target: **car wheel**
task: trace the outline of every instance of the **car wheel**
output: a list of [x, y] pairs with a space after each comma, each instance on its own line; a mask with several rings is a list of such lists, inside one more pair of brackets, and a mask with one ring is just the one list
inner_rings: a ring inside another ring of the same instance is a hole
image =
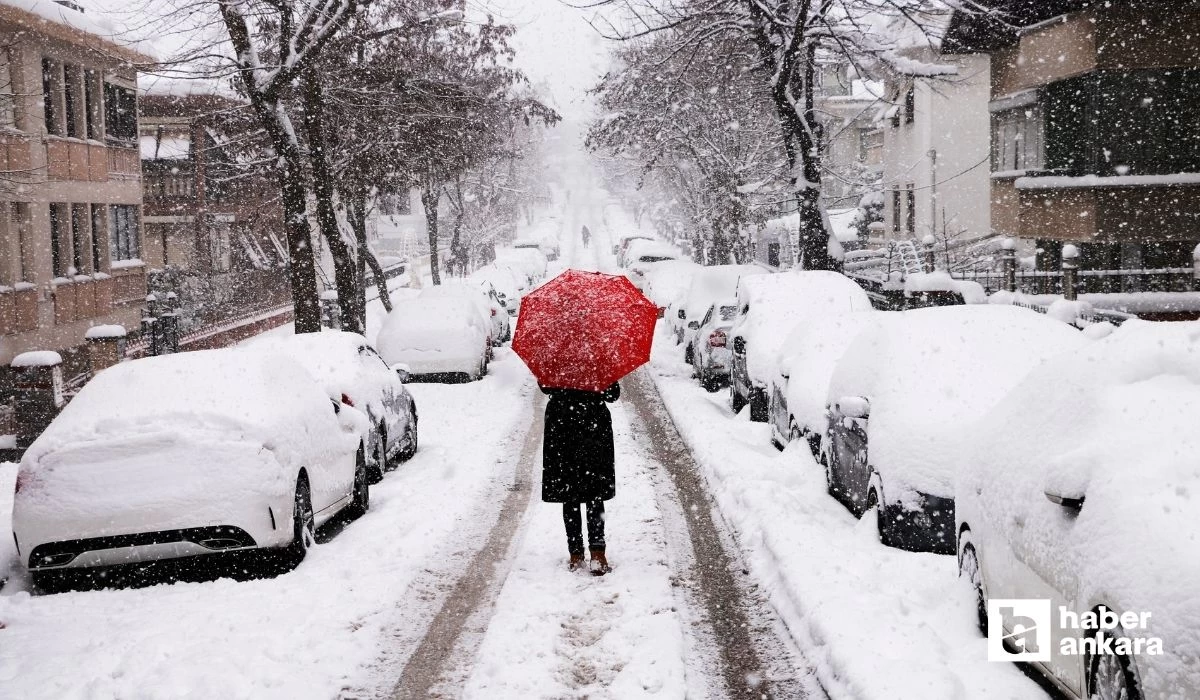
[[383, 480], [384, 474], [390, 467], [387, 452], [387, 438], [386, 425], [381, 423], [377, 431], [374, 445], [372, 449], [372, 463], [368, 465], [368, 484], [378, 484]]
[[886, 546], [890, 546], [886, 519], [883, 507], [877, 491], [873, 485], [868, 492], [866, 507], [863, 517], [869, 517], [874, 519], [875, 526], [880, 542]]
[[299, 564], [305, 557], [308, 550], [315, 541], [315, 523], [312, 505], [310, 488], [306, 476], [301, 475], [297, 481], [294, 503], [293, 522], [293, 541], [287, 551], [289, 560], [295, 564]]
[[710, 374], [701, 371], [700, 378], [702, 387], [708, 392], [712, 394], [720, 390], [720, 384], [719, 379]]
[[[1088, 700], [1142, 700], [1142, 694], [1130, 660], [1126, 655], [1116, 654], [1097, 654], [1090, 660], [1089, 689]], [[1097, 634], [1108, 636], [1110, 632], [1102, 631]]]
[[353, 484], [353, 500], [347, 508], [348, 514], [353, 518], [358, 518], [366, 514], [370, 507], [370, 491], [367, 466], [364, 447], [360, 447], [357, 458]]
[[684, 355], [684, 361], [689, 364], [694, 364], [694, 352], [692, 347], [690, 344], [685, 348]]
[[750, 406], [750, 417], [753, 422], [766, 422], [768, 418], [769, 401], [765, 391], [752, 389], [749, 402]]
[[744, 408], [747, 402], [738, 392], [735, 386], [731, 384], [730, 392], [731, 394], [731, 407], [734, 413], [737, 414]]
[[399, 454], [401, 461], [406, 461], [414, 456], [418, 448], [418, 420], [417, 415], [413, 413], [405, 429], [404, 442], [405, 446]]
[[959, 576], [972, 586], [976, 599], [976, 621], [977, 627], [981, 634], [986, 637], [988, 632], [988, 623], [986, 597], [983, 587], [982, 573], [975, 547], [970, 542], [963, 546], [959, 563]]
[[68, 577], [61, 571], [34, 571], [30, 573], [32, 586], [36, 594], [51, 594], [65, 591], [70, 588]]

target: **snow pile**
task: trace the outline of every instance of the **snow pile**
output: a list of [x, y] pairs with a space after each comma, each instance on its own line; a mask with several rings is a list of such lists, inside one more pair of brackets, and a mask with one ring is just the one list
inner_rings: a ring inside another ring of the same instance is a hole
[[28, 351], [18, 355], [10, 362], [10, 367], [15, 368], [48, 367], [62, 364], [62, 357], [58, 352], [52, 351]]
[[953, 470], [962, 463], [961, 454], [949, 447], [951, 436], [992, 407], [1046, 359], [1081, 346], [1088, 340], [1074, 329], [1028, 309], [1000, 306], [934, 307], [890, 314], [857, 337], [835, 369], [826, 400], [828, 406], [843, 397], [866, 397], [870, 403], [870, 417], [867, 426], [870, 460], [885, 480], [885, 497], [892, 501], [907, 501], [915, 490], [932, 496], [953, 497]]
[[99, 325], [89, 328], [85, 335], [85, 339], [91, 340], [96, 339], [103, 339], [122, 338], [127, 336], [127, 331], [123, 326], [114, 324], [108, 324], [106, 325]]
[[730, 333], [731, 338], [743, 337], [746, 342], [746, 367], [752, 381], [761, 386], [778, 371], [779, 351], [788, 334], [799, 324], [818, 317], [872, 309], [869, 298], [861, 287], [840, 273], [824, 271], [798, 271], [745, 277], [738, 284], [737, 292], [738, 318]]
[[952, 278], [950, 274], [944, 271], [939, 270], [932, 272], [909, 273], [904, 280], [904, 290], [906, 294], [925, 292], [947, 291], [959, 293], [963, 297], [965, 304], [981, 304], [988, 303], [988, 296], [982, 285], [976, 281], [959, 280]]
[[[986, 531], [1002, 535], [993, 541], [986, 539], [980, 553], [984, 565], [1006, 547], [1005, 534], [1029, 557], [1028, 564], [1047, 581], [1075, 582], [1079, 588], [1062, 591], [1083, 610], [1102, 602], [1119, 611], [1151, 612], [1149, 635], [1162, 637], [1164, 655], [1137, 657], [1145, 697], [1193, 697], [1200, 688], [1200, 600], [1195, 595], [1195, 582], [1200, 579], [1200, 511], [1196, 500], [1200, 490], [1200, 432], [1200, 323], [1151, 323], [1130, 321], [1104, 339], [1042, 365], [964, 437], [960, 494], [982, 489], [983, 499], [973, 498], [972, 510], [987, 523]], [[1077, 516], [1067, 517], [1062, 506], [1049, 502], [1044, 491], [1086, 499]], [[1024, 522], [1019, 538], [1009, 523]]]
[[789, 413], [794, 419], [797, 427], [823, 437], [826, 426], [826, 399], [831, 379], [837, 364], [853, 341], [869, 324], [879, 322], [880, 316], [871, 310], [813, 318], [797, 326], [784, 342], [780, 355], [780, 371], [786, 373], [786, 400]]

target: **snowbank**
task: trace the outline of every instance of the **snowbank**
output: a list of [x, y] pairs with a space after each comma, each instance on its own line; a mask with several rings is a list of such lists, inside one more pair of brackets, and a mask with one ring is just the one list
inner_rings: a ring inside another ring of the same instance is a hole
[[893, 502], [912, 498], [911, 489], [934, 496], [953, 497], [953, 473], [962, 456], [947, 447], [947, 437], [987, 411], [1046, 359], [1081, 346], [1088, 340], [1074, 329], [1036, 312], [1016, 307], [986, 305], [932, 308], [890, 313], [880, 322], [865, 331], [851, 344], [834, 372], [826, 399], [827, 406], [845, 396], [866, 397], [871, 404], [867, 427], [870, 461], [884, 479], [885, 498]]
[[52, 351], [29, 351], [18, 355], [10, 362], [10, 367], [17, 368], [45, 367], [59, 365], [62, 363], [62, 357], [58, 352]]
[[89, 328], [85, 335], [85, 339], [101, 339], [122, 338], [127, 336], [127, 331], [123, 326], [114, 324], [99, 325]]

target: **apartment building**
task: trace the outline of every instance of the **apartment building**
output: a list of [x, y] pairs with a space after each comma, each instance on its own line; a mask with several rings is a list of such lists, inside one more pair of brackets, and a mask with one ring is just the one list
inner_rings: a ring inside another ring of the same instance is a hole
[[1056, 0], [1034, 3], [1011, 0], [990, 0], [991, 14], [956, 12], [944, 44], [948, 53], [989, 53], [992, 59], [988, 110], [991, 122], [990, 195], [992, 226], [1000, 234], [1021, 239], [1035, 254], [1039, 270], [1058, 270], [1064, 243], [1078, 245], [1085, 292], [1176, 291], [1193, 288], [1193, 254], [1200, 239], [1200, 73], [1200, 2], [1159, 0], [1095, 2]]
[[72, 6], [41, 0], [0, 0], [0, 367], [6, 367], [14, 356], [27, 350], [57, 350], [63, 354], [68, 377], [86, 367], [79, 349], [89, 326], [116, 323], [136, 330], [146, 289], [141, 220], [142, 184], [137, 138], [137, 66], [151, 59], [110, 40], [103, 25]]

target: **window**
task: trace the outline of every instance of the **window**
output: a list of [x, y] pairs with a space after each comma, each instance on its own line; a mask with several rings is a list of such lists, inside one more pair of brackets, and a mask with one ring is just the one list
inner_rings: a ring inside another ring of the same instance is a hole
[[901, 192], [898, 186], [893, 188], [892, 199], [893, 233], [900, 234], [902, 219], [901, 196]]
[[910, 84], [905, 94], [904, 113], [904, 120], [906, 124], [912, 124], [915, 120], [915, 85]]
[[767, 265], [773, 267], [779, 267], [780, 263], [780, 253], [781, 247], [779, 242], [770, 242], [767, 246]]
[[50, 134], [61, 134], [61, 121], [57, 101], [58, 89], [60, 85], [59, 70], [60, 66], [50, 59], [42, 59], [42, 65], [43, 99], [46, 131]]
[[83, 91], [85, 106], [86, 138], [90, 140], [99, 140], [101, 136], [101, 127], [102, 105], [98, 93], [99, 77], [96, 71], [88, 69], [84, 71]]
[[30, 204], [25, 202], [10, 202], [10, 232], [15, 233], [17, 248], [16, 262], [13, 281], [28, 281], [32, 279], [32, 266], [33, 244], [31, 237], [31, 215]]
[[[72, 252], [72, 265], [76, 274], [83, 273], [85, 269], [84, 261], [85, 247], [90, 248], [87, 238], [90, 231], [90, 223], [89, 208], [87, 204], [72, 204], [71, 208]], [[88, 260], [91, 256], [89, 251]]]
[[911, 236], [915, 234], [916, 224], [916, 219], [915, 214], [916, 208], [915, 204], [916, 200], [915, 195], [914, 185], [910, 183], [906, 186], [905, 221], [907, 233]]
[[110, 205], [109, 214], [109, 236], [111, 259], [115, 261], [138, 259], [140, 254], [138, 218], [136, 205]]
[[136, 97], [133, 90], [104, 82], [104, 93], [106, 128], [107, 136], [111, 139], [130, 141], [136, 140], [137, 136], [136, 103]]
[[74, 138], [80, 136], [78, 126], [80, 117], [76, 91], [80, 77], [77, 66], [68, 64], [63, 66], [64, 103], [65, 108], [63, 120], [65, 127], [66, 136]]
[[1043, 113], [1040, 106], [1033, 105], [997, 113], [993, 117], [993, 171], [997, 172], [1039, 170], [1043, 169], [1044, 137]]
[[50, 203], [49, 208], [49, 214], [51, 233], [51, 242], [52, 274], [57, 278], [69, 276], [67, 253], [70, 245], [67, 238], [70, 234], [69, 223], [70, 218], [68, 205], [64, 203]]
[[93, 204], [91, 207], [91, 235], [90, 239], [91, 245], [92, 270], [97, 272], [104, 269], [102, 243], [105, 238], [104, 233], [105, 229], [104, 212], [105, 208], [103, 204]]
[[12, 128], [16, 125], [15, 102], [15, 91], [13, 85], [11, 69], [7, 50], [0, 47], [0, 128], [7, 127]]

